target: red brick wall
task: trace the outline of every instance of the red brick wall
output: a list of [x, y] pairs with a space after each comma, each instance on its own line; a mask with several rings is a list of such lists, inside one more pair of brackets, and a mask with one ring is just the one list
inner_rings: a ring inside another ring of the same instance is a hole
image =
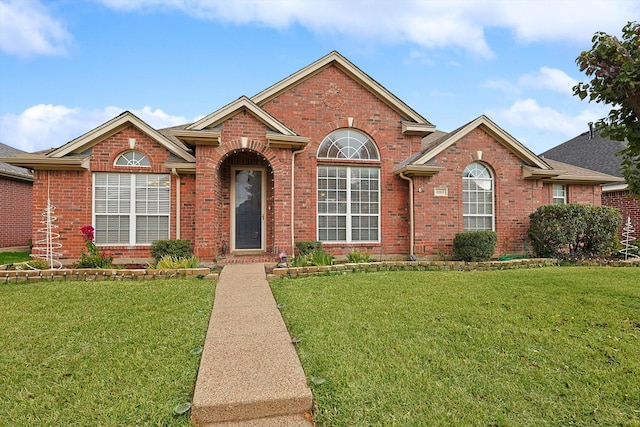
[[406, 256], [409, 252], [409, 224], [407, 183], [392, 173], [396, 165], [420, 150], [420, 136], [406, 136], [402, 134], [400, 115], [336, 67], [330, 66], [265, 104], [263, 108], [299, 135], [309, 137], [311, 141], [305, 151], [296, 157], [295, 222], [295, 241], [317, 239], [316, 207], [316, 188], [317, 150], [324, 138], [336, 129], [349, 127], [348, 118], [353, 118], [352, 127], [365, 133], [375, 142], [380, 152], [381, 184], [381, 219], [382, 241], [378, 244], [325, 244], [326, 249], [335, 254], [344, 254], [354, 248], [365, 249], [374, 254], [402, 254]]
[[[72, 262], [78, 260], [81, 253], [86, 251], [81, 231], [81, 227], [92, 224], [92, 172], [171, 173], [164, 166], [170, 153], [154, 140], [133, 126], [131, 126], [91, 147], [90, 171], [36, 171], [33, 199], [33, 229], [34, 243], [45, 236], [37, 231], [42, 227], [40, 216], [47, 203], [47, 192], [52, 203], [56, 208], [55, 212], [57, 231], [60, 235], [58, 240], [62, 245], [62, 260]], [[184, 207], [182, 211], [182, 238], [193, 239], [194, 199], [195, 188], [193, 176], [183, 175], [181, 186], [185, 191], [181, 194], [181, 201]], [[151, 162], [151, 168], [113, 166], [116, 157], [125, 151], [130, 150], [129, 138], [136, 138], [135, 149], [147, 155]], [[150, 258], [149, 244], [140, 246], [100, 246], [100, 250], [117, 258]], [[170, 236], [175, 238], [176, 216], [175, 218], [176, 176], [171, 176], [171, 187]]]
[[[528, 217], [531, 212], [541, 205], [543, 188], [540, 182], [535, 180], [523, 180], [522, 161], [504, 146], [496, 141], [482, 129], [476, 129], [438, 155], [436, 159], [437, 164], [446, 168], [431, 178], [419, 177], [414, 180], [416, 235], [416, 255], [421, 256], [431, 256], [451, 253], [454, 235], [463, 231], [462, 196], [462, 173], [470, 162], [478, 161], [489, 167], [494, 177], [495, 207], [495, 230], [498, 236], [497, 254], [522, 252], [529, 222]], [[448, 197], [434, 197], [435, 188], [448, 188]], [[478, 159], [477, 151], [482, 151], [482, 160]]]
[[32, 214], [32, 197], [33, 191], [31, 182], [0, 177], [0, 248], [20, 246], [28, 246], [31, 240]]
[[622, 230], [626, 223], [627, 218], [631, 218], [631, 222], [635, 232], [636, 242], [633, 244], [637, 245], [640, 240], [640, 203], [637, 199], [633, 197], [629, 191], [615, 191], [611, 192], [606, 192], [602, 194], [602, 205], [611, 206], [616, 208], [620, 211], [623, 221], [620, 233], [621, 238], [622, 236]]

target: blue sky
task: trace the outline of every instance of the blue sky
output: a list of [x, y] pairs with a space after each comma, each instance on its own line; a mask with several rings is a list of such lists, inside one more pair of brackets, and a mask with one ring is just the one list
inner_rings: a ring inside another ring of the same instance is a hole
[[583, 101], [572, 95], [571, 86], [587, 79], [574, 64], [579, 53], [590, 48], [592, 35], [599, 30], [618, 35], [626, 22], [640, 18], [640, 2], [633, 0], [435, 1], [331, 0], [0, 0], [0, 142], [30, 152], [59, 146], [128, 109], [156, 128], [192, 122], [245, 95], [252, 96], [335, 49], [442, 130], [448, 132], [484, 113], [537, 154], [586, 131], [588, 122], [606, 115], [608, 107]]

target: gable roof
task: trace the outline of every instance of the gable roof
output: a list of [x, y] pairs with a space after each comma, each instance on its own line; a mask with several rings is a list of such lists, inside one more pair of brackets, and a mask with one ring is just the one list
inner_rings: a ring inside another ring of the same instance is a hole
[[181, 143], [170, 140], [128, 110], [119, 115], [62, 146], [49, 152], [46, 156], [49, 158], [60, 158], [70, 154], [81, 154], [89, 148], [107, 138], [117, 133], [128, 126], [134, 126], [172, 153], [185, 160], [195, 162], [195, 157], [188, 152], [188, 148]]
[[611, 175], [621, 177], [622, 175], [620, 171], [621, 158], [615, 154], [625, 148], [626, 144], [624, 141], [616, 141], [600, 136], [598, 132], [594, 130], [593, 133], [589, 131], [583, 133], [578, 136], [544, 152], [540, 156], [546, 159], [550, 159]]
[[336, 51], [332, 52], [255, 95], [251, 99], [257, 106], [262, 106], [282, 93], [308, 79], [331, 65], [336, 66], [376, 96], [405, 119], [403, 123], [403, 131], [411, 133], [429, 134], [435, 130], [435, 126], [376, 81]]
[[[27, 181], [33, 181], [33, 175], [28, 169], [12, 165], [8, 163], [0, 162], [0, 176]], [[0, 158], [11, 158], [21, 154], [25, 154], [25, 152], [2, 143], [0, 143]]]
[[463, 138], [476, 128], [481, 128], [506, 147], [528, 165], [536, 167], [546, 171], [552, 168], [522, 144], [492, 121], [486, 115], [482, 115], [451, 132], [434, 139], [427, 143], [422, 151], [409, 162], [416, 165], [421, 165], [426, 164], [440, 153]]

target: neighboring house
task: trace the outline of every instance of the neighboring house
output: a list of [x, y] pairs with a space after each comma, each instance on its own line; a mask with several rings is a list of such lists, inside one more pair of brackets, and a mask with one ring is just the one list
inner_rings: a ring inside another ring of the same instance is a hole
[[[0, 162], [0, 248], [13, 248], [28, 247], [31, 241], [33, 221], [32, 216], [33, 207], [32, 202], [32, 195], [33, 177], [30, 170], [9, 164]], [[23, 154], [23, 152], [0, 142], [0, 158], [12, 157]]]
[[[541, 154], [543, 158], [553, 159], [615, 176], [622, 177], [620, 170], [621, 160], [617, 153], [626, 147], [626, 142], [613, 140], [600, 136], [593, 124], [589, 122], [589, 130]], [[625, 182], [606, 183], [602, 187], [602, 204], [619, 209], [623, 218], [623, 227], [629, 217], [636, 233], [640, 233], [640, 202], [629, 191]]]
[[437, 131], [434, 125], [338, 53], [333, 52], [250, 98], [243, 96], [192, 124], [156, 130], [128, 111], [60, 147], [39, 155], [23, 155], [5, 161], [35, 169], [35, 213], [42, 211], [48, 196], [57, 207], [57, 225], [66, 258], [76, 260], [84, 249], [80, 227], [94, 225], [96, 244], [117, 257], [133, 258], [148, 257], [150, 243], [157, 239], [178, 238], [192, 240], [195, 254], [207, 263], [222, 255], [238, 257], [244, 255], [274, 259], [281, 250], [293, 254], [296, 241], [321, 240], [328, 252], [341, 256], [355, 248], [368, 251], [378, 258], [428, 257], [451, 253], [454, 235], [465, 230], [495, 229], [498, 235], [497, 253], [523, 252], [529, 214], [538, 207], [552, 202], [554, 185], [561, 185], [575, 202], [600, 204], [600, 183], [617, 182], [618, 178], [541, 159], [483, 115], [448, 134]]

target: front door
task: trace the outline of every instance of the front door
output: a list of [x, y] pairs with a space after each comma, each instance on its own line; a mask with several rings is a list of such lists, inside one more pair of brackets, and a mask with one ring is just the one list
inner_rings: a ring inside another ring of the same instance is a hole
[[265, 250], [264, 210], [265, 204], [265, 170], [260, 168], [240, 167], [232, 169], [232, 207], [232, 249], [238, 251]]

